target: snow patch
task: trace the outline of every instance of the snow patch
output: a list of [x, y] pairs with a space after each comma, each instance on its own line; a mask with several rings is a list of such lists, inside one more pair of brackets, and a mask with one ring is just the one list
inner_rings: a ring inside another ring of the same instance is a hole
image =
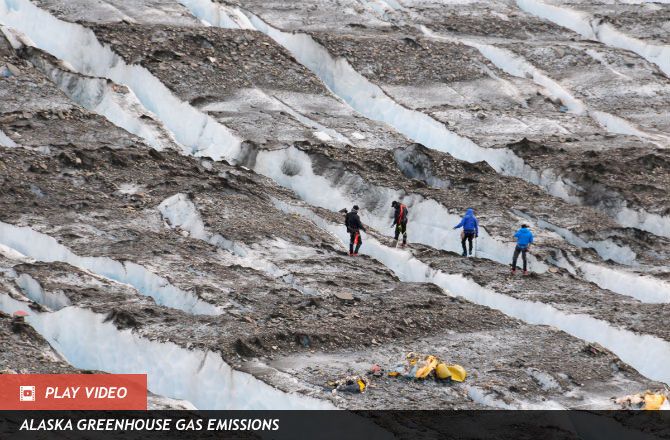
[[128, 195], [132, 195], [135, 194], [144, 188], [143, 186], [135, 184], [136, 183], [122, 183], [124, 184], [120, 184], [117, 191], [122, 194]]
[[52, 262], [57, 261], [64, 262], [112, 280], [132, 286], [141, 294], [152, 297], [158, 304], [196, 314], [217, 315], [223, 313], [217, 306], [203, 301], [198, 298], [192, 293], [184, 291], [169, 283], [166, 279], [151, 272], [144, 267], [130, 261], [120, 262], [107, 257], [82, 257], [75, 254], [64, 246], [58, 243], [54, 238], [36, 231], [28, 227], [20, 227], [0, 222], [0, 243], [36, 260], [46, 262]]
[[514, 410], [562, 410], [567, 408], [555, 402], [534, 403], [521, 401], [515, 401], [512, 403], [507, 403], [503, 400], [497, 397], [495, 393], [489, 392], [479, 387], [470, 385], [466, 387], [469, 398], [476, 403], [489, 407], [501, 409]]
[[333, 140], [331, 136], [330, 136], [326, 133], [321, 131], [318, 131], [313, 133], [313, 135], [318, 139], [323, 142], [329, 142]]
[[518, 407], [509, 404], [496, 397], [493, 393], [487, 392], [480, 387], [472, 386], [467, 386], [467, 392], [468, 396], [473, 402], [478, 403], [484, 406], [489, 407], [501, 409], [505, 409], [510, 410], [519, 409]]
[[532, 378], [540, 385], [542, 389], [549, 391], [549, 390], [560, 389], [559, 383], [550, 374], [530, 367], [527, 371]]
[[10, 138], [1, 130], [0, 131], [0, 146], [2, 146], [8, 148], [16, 148], [17, 144]]

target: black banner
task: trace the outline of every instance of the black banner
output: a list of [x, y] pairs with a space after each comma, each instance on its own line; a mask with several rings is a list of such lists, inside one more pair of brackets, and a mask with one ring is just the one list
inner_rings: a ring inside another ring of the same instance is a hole
[[412, 439], [570, 439], [670, 439], [670, 414], [661, 411], [392, 411], [7, 411], [0, 413], [0, 439], [140, 439], [165, 438], [198, 439], [256, 438], [267, 439]]

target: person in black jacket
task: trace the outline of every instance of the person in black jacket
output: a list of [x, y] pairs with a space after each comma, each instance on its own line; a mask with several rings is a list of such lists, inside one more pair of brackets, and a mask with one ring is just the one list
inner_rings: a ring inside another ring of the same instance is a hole
[[351, 212], [346, 213], [345, 222], [347, 229], [347, 231], [350, 235], [350, 239], [349, 256], [357, 256], [360, 248], [362, 244], [362, 240], [360, 232], [361, 230], [366, 231], [365, 227], [362, 224], [358, 214], [359, 206], [354, 205]]
[[406, 231], [408, 219], [408, 208], [403, 204], [396, 201], [393, 201], [391, 206], [395, 209], [394, 216], [394, 220], [391, 226], [395, 227], [394, 246], [396, 245], [400, 235], [402, 232], [403, 238], [402, 247], [406, 246], [407, 242], [407, 233]]

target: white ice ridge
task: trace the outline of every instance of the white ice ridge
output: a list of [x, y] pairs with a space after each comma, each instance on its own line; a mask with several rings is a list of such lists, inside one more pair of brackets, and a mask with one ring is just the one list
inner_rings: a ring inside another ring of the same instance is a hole
[[[25, 320], [76, 368], [105, 371], [120, 374], [140, 373], [148, 375], [148, 388], [154, 393], [176, 399], [187, 400], [201, 410], [282, 409], [334, 409], [330, 403], [295, 393], [285, 393], [257, 379], [249, 374], [234, 370], [224, 362], [219, 354], [183, 348], [171, 342], [150, 341], [129, 330], [119, 330], [112, 322], [105, 322], [105, 316], [79, 307], [68, 307], [53, 313], [30, 313]], [[2, 293], [0, 297], [0, 309], [8, 314], [19, 310], [26, 310], [27, 305]]]
[[16, 148], [17, 144], [10, 138], [1, 130], [0, 131], [0, 146], [6, 147], [9, 148]]
[[[498, 310], [507, 315], [531, 324], [553, 326], [579, 339], [598, 343], [615, 353], [619, 358], [648, 378], [670, 384], [670, 343], [655, 336], [639, 334], [612, 326], [611, 324], [587, 315], [563, 312], [548, 304], [518, 299], [492, 291], [459, 274], [448, 274], [432, 268], [416, 258], [408, 251], [384, 246], [368, 234], [365, 238], [365, 253], [379, 261], [396, 274], [401, 281], [433, 283], [452, 295], [460, 296], [474, 303]], [[277, 207], [287, 212], [303, 216], [341, 240], [343, 244], [349, 241], [348, 235], [341, 226], [328, 222], [307, 208], [286, 203], [278, 200], [274, 200]]]
[[160, 118], [167, 128], [173, 132], [180, 144], [186, 147], [187, 152], [219, 159], [226, 157], [236, 157], [240, 150], [241, 140], [212, 118], [179, 99], [164, 85], [146, 69], [138, 65], [129, 65], [108, 47], [101, 44], [92, 31], [80, 25], [60, 20], [34, 5], [28, 0], [0, 0], [0, 24], [11, 27], [28, 36], [37, 47], [66, 62], [78, 72], [90, 76], [107, 78], [129, 87], [146, 109]]
[[657, 235], [670, 238], [670, 216], [662, 216], [654, 213], [650, 213], [644, 210], [635, 210], [624, 206], [618, 210], [615, 214], [616, 219], [618, 223], [626, 227], [636, 228], [650, 232]]
[[[280, 150], [258, 151], [254, 171], [270, 178], [280, 185], [294, 191], [301, 199], [310, 204], [335, 211], [358, 204], [362, 207], [361, 216], [363, 222], [388, 236], [392, 236], [392, 213], [391, 202], [397, 200], [407, 204], [409, 211], [409, 221], [412, 226], [408, 235], [411, 242], [421, 243], [435, 248], [461, 253], [460, 231], [451, 229], [460, 221], [461, 216], [450, 212], [443, 206], [437, 202], [418, 195], [407, 195], [401, 191], [372, 185], [363, 180], [360, 176], [346, 172], [336, 177], [338, 181], [332, 182], [326, 177], [314, 173], [311, 158], [304, 152], [292, 147]], [[512, 244], [503, 242], [489, 234], [484, 228], [480, 228], [475, 251], [475, 256], [507, 264], [511, 263]], [[542, 273], [549, 269], [546, 264], [532, 256], [529, 258], [531, 271]]]
[[164, 200], [158, 208], [164, 219], [168, 220], [172, 227], [177, 227], [188, 232], [191, 237], [204, 241], [225, 250], [229, 253], [228, 257], [232, 260], [231, 263], [257, 270], [267, 274], [273, 278], [277, 278], [305, 294], [312, 295], [318, 292], [312, 289], [302, 286], [290, 272], [281, 269], [272, 262], [263, 257], [259, 252], [242, 243], [232, 241], [219, 234], [213, 234], [207, 231], [195, 204], [184, 194], [178, 193]]
[[[600, 111], [590, 110], [584, 102], [574, 96], [570, 91], [519, 55], [509, 50], [484, 43], [470, 40], [466, 38], [445, 36], [437, 34], [426, 27], [421, 25], [422, 33], [431, 38], [450, 42], [461, 43], [476, 49], [497, 67], [510, 75], [522, 78], [530, 78], [539, 86], [544, 95], [552, 99], [558, 99], [572, 113], [579, 115], [587, 115], [611, 133], [635, 136], [641, 138], [656, 141], [662, 140], [667, 144], [670, 140], [666, 137], [647, 133], [635, 127], [631, 122], [609, 113]], [[654, 143], [663, 149], [669, 146], [661, 143]]]
[[618, 30], [611, 25], [593, 17], [589, 17], [586, 13], [565, 7], [552, 5], [536, 0], [516, 0], [517, 6], [528, 13], [550, 21], [560, 26], [570, 29], [588, 39], [599, 41], [606, 45], [634, 52], [660, 68], [666, 76], [670, 76], [670, 46], [655, 44], [630, 36]]
[[670, 283], [651, 277], [629, 272], [622, 270], [616, 270], [592, 263], [577, 261], [572, 262], [580, 271], [584, 278], [595, 283], [600, 287], [617, 293], [633, 297], [645, 303], [670, 303]]
[[148, 145], [158, 150], [163, 150], [167, 148], [174, 148], [181, 151], [185, 150], [151, 112], [144, 108], [132, 90], [125, 86], [116, 84], [105, 78], [95, 78], [72, 72], [51, 64], [43, 58], [38, 56], [33, 56], [29, 60], [56, 84], [69, 98], [91, 111], [100, 114], [114, 124], [144, 139]]
[[29, 275], [25, 273], [18, 276], [15, 281], [16, 283], [22, 290], [26, 296], [37, 303], [47, 307], [52, 310], [59, 310], [72, 304], [71, 303], [65, 294], [61, 291], [46, 293], [39, 282]]
[[157, 304], [182, 310], [189, 313], [209, 315], [217, 315], [222, 313], [219, 307], [201, 300], [192, 293], [183, 290], [171, 284], [164, 278], [157, 275], [138, 264], [128, 261], [121, 262], [107, 257], [83, 257], [77, 255], [51, 237], [36, 231], [28, 227], [18, 227], [0, 221], [0, 243], [9, 247], [26, 256], [45, 262], [64, 262], [117, 282], [127, 284], [133, 287], [141, 294], [152, 297]]
[[602, 259], [607, 260], [611, 260], [617, 263], [627, 265], [631, 265], [635, 264], [636, 254], [629, 246], [616, 244], [611, 240], [591, 240], [587, 241], [568, 229], [560, 227], [541, 219], [536, 219], [529, 215], [519, 210], [512, 210], [515, 214], [535, 223], [539, 227], [556, 233], [569, 243], [580, 248], [589, 248], [595, 250]]

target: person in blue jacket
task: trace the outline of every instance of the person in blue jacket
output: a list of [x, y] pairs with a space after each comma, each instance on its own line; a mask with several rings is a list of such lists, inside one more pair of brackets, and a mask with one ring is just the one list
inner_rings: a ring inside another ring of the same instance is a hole
[[520, 253], [522, 255], [523, 267], [523, 275], [528, 275], [527, 266], [527, 257], [526, 255], [530, 247], [531, 243], [533, 243], [533, 235], [529, 228], [527, 224], [523, 224], [519, 230], [513, 235], [517, 239], [517, 243], [513, 255], [512, 268], [511, 272], [513, 275], [516, 271], [516, 264]]
[[466, 239], [469, 243], [469, 255], [472, 256], [473, 243], [473, 239], [478, 236], [478, 221], [474, 214], [474, 210], [471, 208], [467, 209], [465, 214], [458, 225], [456, 225], [453, 229], [463, 228], [463, 231], [461, 235], [461, 242], [463, 251], [462, 256], [467, 256], [466, 249]]

